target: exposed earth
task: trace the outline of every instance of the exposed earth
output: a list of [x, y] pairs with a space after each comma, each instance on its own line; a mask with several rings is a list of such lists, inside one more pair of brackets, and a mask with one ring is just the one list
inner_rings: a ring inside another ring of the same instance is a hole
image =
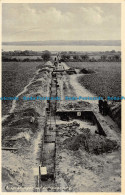
[[[48, 62], [41, 67], [34, 73], [34, 76], [29, 83], [18, 95], [20, 100], [16, 102], [14, 101], [8, 115], [4, 116], [3, 122], [2, 137], [2, 188], [5, 193], [7, 191], [12, 192], [28, 192], [39, 191], [37, 182], [37, 169], [41, 163], [42, 157], [42, 151], [44, 131], [46, 124], [46, 120], [48, 120], [49, 127], [52, 127], [56, 129], [56, 138], [55, 167], [55, 183], [48, 181], [44, 186], [44, 181], [41, 187], [40, 191], [71, 192], [117, 192], [121, 191], [121, 131], [115, 122], [108, 116], [102, 116], [99, 112], [98, 105], [98, 101], [93, 100], [65, 100], [65, 96], [76, 97], [82, 96], [85, 97], [91, 97], [96, 96], [79, 84], [78, 80], [79, 74], [74, 74], [72, 75], [59, 73], [57, 95], [61, 97], [61, 101], [57, 101], [57, 109], [71, 111], [77, 110], [84, 111], [91, 111], [97, 119], [106, 135], [106, 136], [100, 134], [97, 123], [85, 118], [83, 120], [70, 117], [69, 120], [63, 120], [59, 117], [56, 117], [56, 125], [53, 113], [51, 119], [47, 118], [46, 108], [48, 108], [47, 101], [38, 99], [25, 101], [22, 97], [50, 97], [50, 90], [54, 95], [56, 92], [55, 85], [51, 83], [53, 66], [52, 62]], [[58, 68], [61, 70], [68, 70], [69, 68], [63, 61]], [[54, 110], [54, 106], [52, 106], [52, 110]]]

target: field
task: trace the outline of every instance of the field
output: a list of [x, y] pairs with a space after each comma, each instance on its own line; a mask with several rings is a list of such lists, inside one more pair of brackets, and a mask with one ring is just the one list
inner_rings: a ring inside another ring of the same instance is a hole
[[34, 60], [38, 58], [42, 59], [41, 58], [41, 56], [12, 56], [12, 58], [16, 58], [21, 60], [28, 59], [26, 58], [30, 59], [34, 59]]
[[119, 62], [67, 62], [67, 65], [71, 67], [71, 68], [75, 68], [82, 69], [82, 68], [94, 70], [92, 71], [96, 72], [92, 74], [80, 75], [78, 78], [78, 80], [81, 85], [86, 87], [89, 90], [95, 94], [99, 96], [106, 96], [104, 97], [111, 96], [121, 96], [121, 63]]
[[[25, 86], [29, 83], [30, 79], [32, 79], [33, 76], [36, 70], [36, 67], [41, 63], [39, 62], [3, 62], [2, 67], [2, 97], [13, 97], [17, 95], [18, 93], [22, 91]], [[2, 115], [3, 115], [7, 114], [11, 107], [11, 103], [13, 103], [9, 100], [10, 101], [4, 101], [6, 100], [2, 101]]]

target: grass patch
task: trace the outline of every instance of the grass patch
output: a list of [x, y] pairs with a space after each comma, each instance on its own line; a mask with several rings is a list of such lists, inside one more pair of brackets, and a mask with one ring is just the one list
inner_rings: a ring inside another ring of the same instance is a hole
[[[3, 62], [2, 65], [2, 97], [12, 97], [16, 96], [19, 92], [21, 92], [26, 85], [27, 85], [34, 75], [36, 71], [36, 67], [41, 63], [39, 62]], [[3, 99], [2, 104], [2, 115], [3, 115], [7, 114], [11, 107], [12, 103], [12, 101], [4, 101]]]
[[84, 68], [90, 69], [97, 73], [95, 73], [88, 75], [81, 75], [78, 79], [79, 83], [83, 86], [84, 86], [89, 90], [95, 94], [99, 96], [106, 96], [104, 97], [111, 96], [121, 96], [121, 63], [119, 62], [68, 62], [67, 65], [73, 68], [83, 69]]

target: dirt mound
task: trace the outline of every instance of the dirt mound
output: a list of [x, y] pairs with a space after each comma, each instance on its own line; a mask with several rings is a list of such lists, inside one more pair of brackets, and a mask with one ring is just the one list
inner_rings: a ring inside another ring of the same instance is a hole
[[95, 73], [93, 70], [89, 69], [82, 68], [84, 69], [81, 69], [79, 73], [82, 74], [90, 74]]
[[27, 87], [28, 89], [32, 88], [36, 88], [42, 86], [43, 82], [46, 82], [44, 80], [42, 81], [36, 81], [32, 83]]
[[[42, 84], [42, 80], [40, 81], [36, 81], [32, 82], [30, 86], [32, 85], [33, 86], [38, 86]], [[43, 81], [44, 81], [44, 80], [43, 79]]]
[[40, 69], [44, 68], [44, 64], [46, 63], [42, 64], [41, 64], [36, 67], [36, 69]]
[[27, 94], [29, 94], [34, 92], [37, 93], [40, 89], [43, 93], [43, 91], [46, 92], [46, 86], [47, 88], [46, 80], [43, 78], [41, 78], [41, 79], [30, 84], [27, 88], [28, 89]]
[[114, 121], [118, 124], [119, 128], [121, 128], [121, 102], [115, 102], [117, 101], [113, 102], [108, 102], [109, 110], [109, 114]]
[[34, 108], [28, 108], [23, 111], [23, 116], [34, 116], [39, 117], [40, 116], [39, 112], [38, 114]]
[[37, 79], [45, 79], [49, 77], [50, 79], [51, 75], [51, 72], [49, 70], [45, 70], [45, 68], [43, 72], [43, 70], [39, 70], [39, 73], [35, 76], [34, 81], [37, 81]]
[[[31, 107], [32, 108], [27, 108], [23, 110], [21, 110], [17, 112], [15, 112], [11, 114], [10, 115], [4, 123], [3, 127], [4, 126], [7, 125], [6, 130], [5, 129], [2, 134], [3, 140], [7, 135], [9, 136], [13, 136], [17, 134], [18, 133], [30, 130], [33, 132], [35, 132], [38, 127], [38, 119], [40, 115], [36, 110], [37, 109], [35, 109]], [[34, 123], [31, 123], [31, 118], [34, 117]]]
[[61, 129], [63, 131], [58, 131], [58, 136], [65, 137], [63, 136], [70, 137], [77, 135], [79, 134], [76, 132], [76, 128], [80, 126], [80, 124], [75, 121], [74, 122], [65, 124], [57, 125], [56, 124], [57, 129]]
[[[24, 180], [23, 178], [25, 174], [25, 173], [24, 169], [20, 167], [19, 167], [19, 161], [16, 159], [14, 163], [7, 167], [3, 167], [2, 170], [2, 178], [3, 184], [2, 182], [3, 191], [6, 192], [18, 192], [16, 191], [20, 192], [20, 187], [23, 187], [24, 183], [23, 184]], [[10, 155], [8, 156], [11, 157], [14, 155], [12, 154]], [[14, 166], [17, 162], [18, 164], [18, 165]]]
[[2, 126], [8, 125], [9, 122], [14, 118], [14, 114], [13, 113], [9, 113], [7, 118], [5, 118], [7, 119], [2, 122]]
[[63, 143], [65, 148], [69, 149], [70, 150], [74, 150], [74, 151], [79, 149], [80, 148], [84, 148], [88, 153], [92, 153], [98, 155], [104, 153], [106, 153], [111, 152], [115, 150], [119, 147], [116, 141], [114, 140], [110, 140], [105, 137], [101, 136], [97, 134], [93, 135], [91, 134], [89, 129], [83, 129], [84, 131], [84, 133], [74, 136], [70, 138], [67, 138]]
[[83, 109], [87, 107], [87, 108], [91, 108], [91, 107], [90, 103], [84, 101], [80, 101], [76, 103], [74, 102], [68, 103], [63, 105], [63, 108], [68, 110], [73, 109], [78, 110], [79, 109]]
[[[34, 81], [38, 81], [36, 80], [43, 78], [43, 73], [44, 72], [40, 73], [39, 74], [35, 76]], [[48, 74], [47, 73], [47, 75], [48, 75]]]
[[66, 73], [70, 75], [75, 74], [77, 74], [76, 70], [74, 68], [70, 68], [66, 70]]
[[75, 127], [77, 126], [78, 127], [81, 125], [76, 121], [72, 121], [74, 122], [63, 124], [59, 124], [58, 126], [58, 124], [55, 126], [59, 128], [60, 127], [63, 128], [76, 126]]
[[44, 71], [50, 72], [51, 70], [47, 67], [45, 68], [43, 68], [39, 70], [39, 74], [40, 73]]
[[15, 150], [11, 150], [11, 152], [16, 153], [20, 151], [26, 147], [31, 144], [30, 141], [30, 134], [26, 133], [28, 134], [26, 136], [24, 132], [20, 132], [22, 133], [18, 133], [15, 137], [13, 136], [12, 140], [11, 138], [7, 140], [2, 143], [2, 147], [9, 148], [15, 148]]

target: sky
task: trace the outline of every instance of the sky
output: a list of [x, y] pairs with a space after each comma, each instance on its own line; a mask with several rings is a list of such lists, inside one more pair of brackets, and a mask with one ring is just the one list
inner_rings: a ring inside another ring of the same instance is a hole
[[78, 3], [72, 4], [74, 3], [57, 3], [59, 4], [51, 3], [47, 4], [43, 3], [37, 4], [39, 3], [3, 3], [2, 6], [2, 40], [6, 42], [21, 41], [34, 41], [57, 40], [121, 40], [121, 4], [115, 3], [117, 4], [109, 3]]

